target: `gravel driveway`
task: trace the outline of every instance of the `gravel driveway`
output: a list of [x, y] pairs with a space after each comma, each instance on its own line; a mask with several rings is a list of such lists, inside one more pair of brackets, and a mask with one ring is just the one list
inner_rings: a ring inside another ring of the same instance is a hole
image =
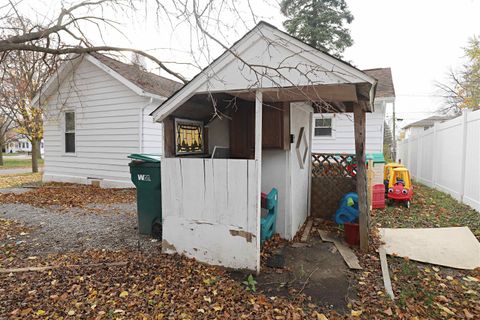
[[135, 203], [119, 204], [102, 205], [96, 204], [90, 208], [72, 208], [68, 210], [61, 210], [53, 208], [39, 208], [24, 204], [0, 204], [0, 218], [18, 221], [35, 229], [20, 240], [28, 242], [28, 254], [35, 255], [53, 253], [60, 253], [93, 249], [117, 250], [126, 249], [136, 249], [149, 250], [160, 246], [160, 242], [148, 237], [138, 235], [137, 228], [136, 206]]

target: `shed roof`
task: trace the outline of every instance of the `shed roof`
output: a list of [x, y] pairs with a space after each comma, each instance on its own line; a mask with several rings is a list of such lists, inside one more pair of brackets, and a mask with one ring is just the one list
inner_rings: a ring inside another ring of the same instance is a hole
[[377, 68], [371, 69], [363, 70], [365, 73], [378, 80], [375, 97], [379, 98], [390, 97], [395, 97], [395, 91], [392, 76], [391, 68]]
[[[287, 89], [290, 94], [299, 94], [304, 97], [310, 95], [324, 99], [315, 89], [313, 94], [306, 93], [304, 88], [312, 88], [347, 85], [361, 91], [362, 98], [372, 102], [377, 80], [346, 62], [334, 57], [311, 46], [265, 22], [261, 21], [241, 38], [184, 86], [165, 101], [152, 113], [155, 121], [161, 121], [168, 115], [194, 95], [209, 92], [233, 92], [242, 94], [260, 89], [267, 95], [267, 90], [274, 91], [279, 88]], [[349, 96], [345, 101], [357, 101], [357, 94], [353, 98]]]
[[404, 129], [406, 129], [412, 127], [428, 127], [432, 126], [436, 123], [439, 122], [443, 122], [457, 117], [455, 116], [449, 116], [436, 115], [429, 117], [412, 123], [404, 127]]
[[139, 66], [132, 64], [128, 64], [99, 53], [91, 53], [92, 56], [122, 76], [147, 92], [165, 97], [168, 97], [183, 86], [183, 84], [141, 69]]

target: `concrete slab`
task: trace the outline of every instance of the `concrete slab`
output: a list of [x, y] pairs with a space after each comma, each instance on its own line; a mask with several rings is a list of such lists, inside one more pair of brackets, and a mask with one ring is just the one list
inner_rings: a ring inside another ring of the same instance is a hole
[[402, 228], [399, 229], [387, 228], [380, 229], [380, 235], [385, 244], [386, 254], [407, 257], [412, 260], [443, 266], [460, 269], [472, 270], [480, 266], [480, 243], [476, 238], [468, 227], [453, 227], [449, 228], [420, 228], [416, 229]]

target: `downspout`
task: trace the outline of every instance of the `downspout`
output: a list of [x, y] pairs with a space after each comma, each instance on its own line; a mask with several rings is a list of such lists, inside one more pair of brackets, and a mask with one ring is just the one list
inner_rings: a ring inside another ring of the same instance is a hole
[[141, 108], [141, 110], [139, 122], [139, 153], [143, 153], [144, 149], [144, 142], [143, 138], [144, 130], [143, 125], [144, 127], [144, 113], [145, 109], [151, 105], [152, 105], [153, 101], [153, 97], [150, 97], [149, 103]]

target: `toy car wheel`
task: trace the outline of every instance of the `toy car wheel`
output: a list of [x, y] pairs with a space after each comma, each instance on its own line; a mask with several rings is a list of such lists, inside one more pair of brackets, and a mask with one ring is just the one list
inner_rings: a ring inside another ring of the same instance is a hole
[[411, 201], [407, 201], [406, 200], [405, 205], [406, 208], [410, 208], [411, 203], [409, 202]]

